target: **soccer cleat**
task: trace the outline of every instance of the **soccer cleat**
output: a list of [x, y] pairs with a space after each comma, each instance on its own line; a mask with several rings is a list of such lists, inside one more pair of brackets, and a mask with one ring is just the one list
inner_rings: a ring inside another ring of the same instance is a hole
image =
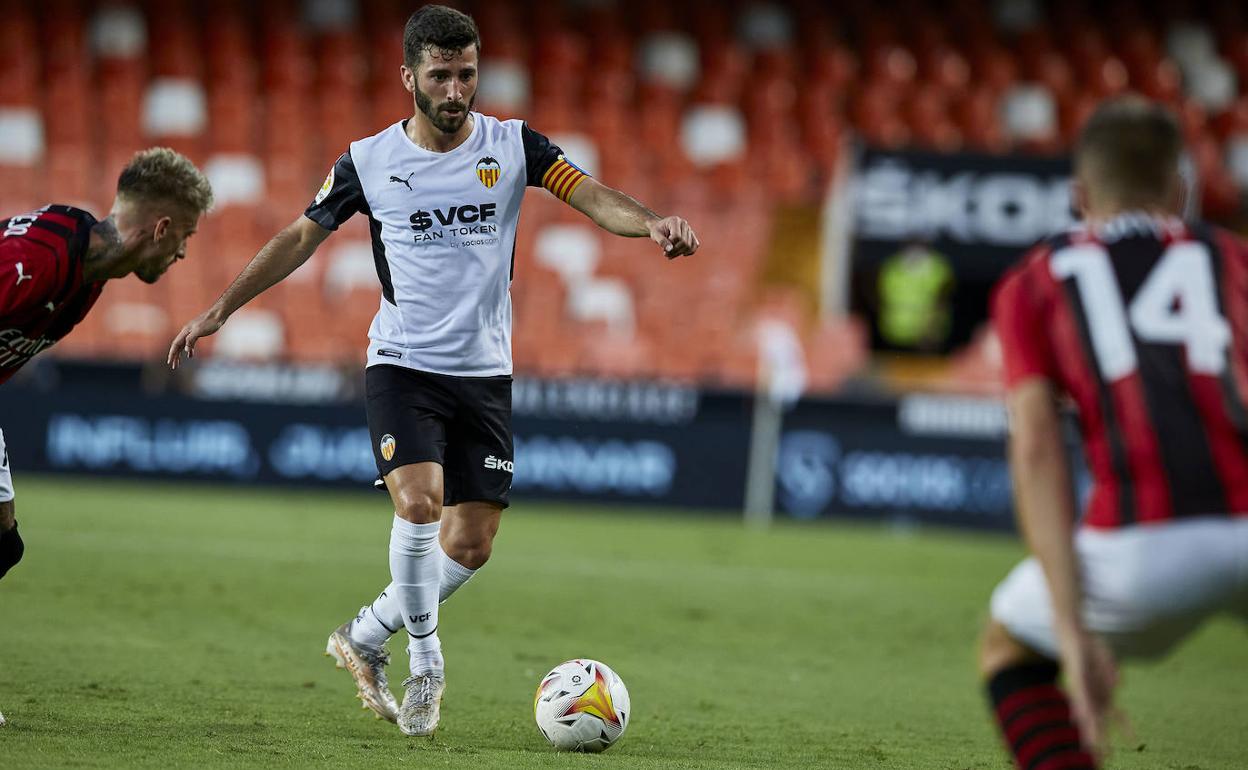
[[0, 727], [4, 727], [7, 723], [2, 713], [0, 713]]
[[389, 661], [389, 653], [384, 649], [373, 651], [352, 642], [349, 635], [350, 620], [332, 632], [328, 639], [326, 654], [335, 660], [337, 668], [344, 668], [352, 674], [364, 708], [370, 709], [379, 717], [394, 723], [398, 718], [398, 705], [389, 688], [385, 668]]
[[404, 680], [403, 685], [406, 691], [398, 717], [398, 725], [402, 733], [413, 736], [424, 736], [431, 735], [438, 725], [440, 714], [440, 703], [445, 687], [445, 679], [441, 672], [411, 676]]

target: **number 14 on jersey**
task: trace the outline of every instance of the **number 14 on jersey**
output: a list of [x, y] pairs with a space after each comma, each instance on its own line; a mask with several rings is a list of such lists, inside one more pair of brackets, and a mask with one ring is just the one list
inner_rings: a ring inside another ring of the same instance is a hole
[[1226, 350], [1231, 340], [1230, 326], [1219, 312], [1211, 255], [1208, 248], [1201, 242], [1182, 242], [1169, 247], [1154, 266], [1129, 306], [1125, 308], [1120, 288], [1107, 251], [1100, 244], [1078, 244], [1062, 250], [1051, 258], [1051, 271], [1058, 280], [1074, 278], [1087, 318], [1090, 336], [1099, 368], [1106, 381], [1114, 381], [1134, 373], [1138, 365], [1132, 333], [1143, 342], [1185, 346], [1189, 369], [1194, 373], [1215, 376], [1223, 374], [1227, 364]]

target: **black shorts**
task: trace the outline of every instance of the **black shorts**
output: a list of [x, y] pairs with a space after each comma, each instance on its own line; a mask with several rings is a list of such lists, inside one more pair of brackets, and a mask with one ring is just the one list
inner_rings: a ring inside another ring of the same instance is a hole
[[378, 470], [382, 478], [399, 466], [422, 462], [438, 462], [444, 470], [444, 506], [473, 501], [495, 502], [507, 508], [512, 480], [513, 442], [511, 426], [512, 378], [508, 375], [493, 377], [461, 377], [424, 372], [391, 365], [376, 365], [366, 368], [367, 420]]

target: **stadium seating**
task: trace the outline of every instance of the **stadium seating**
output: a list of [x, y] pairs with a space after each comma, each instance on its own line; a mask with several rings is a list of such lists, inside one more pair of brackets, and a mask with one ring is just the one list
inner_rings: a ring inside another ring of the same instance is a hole
[[[667, 265], [651, 244], [607, 238], [543, 192], [531, 190], [516, 251], [516, 368], [523, 373], [666, 377], [716, 384], [750, 384], [754, 375], [753, 325], [773, 310], [760, 277], [774, 202], [818, 204], [851, 136], [885, 147], [1049, 153], [1063, 150], [1099, 99], [1133, 89], [1169, 103], [1180, 113], [1192, 150], [1206, 213], [1225, 218], [1240, 211], [1248, 185], [1248, 14], [1237, 3], [986, 0], [855, 2], [587, 2], [479, 0], [457, 4], [477, 17], [485, 41], [479, 109], [504, 117], [525, 117], [603, 180], [695, 223], [704, 246], [697, 258]], [[191, 257], [156, 287], [110, 286], [97, 312], [56, 353], [158, 359], [176, 327], [210, 303], [268, 236], [299, 215], [335, 158], [356, 138], [375, 132], [411, 110], [398, 79], [402, 21], [413, 4], [387, 0], [222, 0], [49, 0], [0, 4], [0, 212], [25, 209], [53, 199], [104, 210], [116, 171], [138, 147], [172, 145], [206, 167], [220, 204], [190, 246]], [[260, 341], [222, 346], [297, 361], [359, 362], [376, 297], [366, 227], [353, 222], [298, 277], [256, 302]], [[801, 313], [789, 316], [805, 343], [812, 385], [832, 389], [864, 365], [865, 333], [850, 319], [820, 319]]]

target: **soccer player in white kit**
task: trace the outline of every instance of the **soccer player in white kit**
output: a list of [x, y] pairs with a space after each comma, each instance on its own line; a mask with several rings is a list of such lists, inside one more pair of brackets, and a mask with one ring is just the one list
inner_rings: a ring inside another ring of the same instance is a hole
[[[1001, 342], [1010, 415], [1010, 452], [1019, 522], [1033, 556], [1017, 566], [994, 591], [979, 658], [997, 723], [1021, 770], [1089, 770], [1098, 766], [1117, 676], [1115, 657], [1152, 657], [1164, 654], [1208, 618], [1222, 612], [1248, 618], [1248, 248], [1228, 231], [1181, 219], [1183, 186], [1179, 172], [1182, 137], [1177, 122], [1165, 109], [1137, 98], [1106, 103], [1090, 118], [1075, 149], [1076, 203], [1084, 218], [1080, 226], [1043, 242], [1006, 275], [995, 292], [992, 317]], [[1093, 488], [1078, 526], [1057, 400], [1067, 394], [1077, 406]], [[1065, 674], [1066, 692], [1056, 686], [1059, 671]]]
[[[266, 245], [211, 308], [185, 326], [170, 345], [169, 365], [193, 353], [196, 340], [216, 332], [233, 312], [296, 269], [346, 219], [357, 212], [368, 216], [382, 297], [370, 329], [366, 381], [368, 421], [378, 467], [395, 508], [389, 551], [392, 581], [369, 606], [330, 635], [327, 651], [352, 673], [364, 704], [411, 735], [430, 735], [437, 726], [445, 678], [438, 628], [439, 605], [488, 561], [510, 488], [512, 475], [510, 293], [512, 260], [521, 201], [527, 186], [542, 186], [613, 234], [654, 239], [668, 259], [695, 253], [699, 241], [684, 218], [659, 216], [625, 194], [602, 185], [580, 170], [543, 136], [517, 120], [502, 121], [473, 111], [481, 40], [471, 17], [444, 6], [426, 5], [407, 19], [404, 36], [403, 86], [414, 96], [414, 115], [350, 146], [337, 162], [308, 210]], [[410, 669], [402, 705], [397, 707], [385, 677], [387, 639], [402, 628], [409, 636]]]

